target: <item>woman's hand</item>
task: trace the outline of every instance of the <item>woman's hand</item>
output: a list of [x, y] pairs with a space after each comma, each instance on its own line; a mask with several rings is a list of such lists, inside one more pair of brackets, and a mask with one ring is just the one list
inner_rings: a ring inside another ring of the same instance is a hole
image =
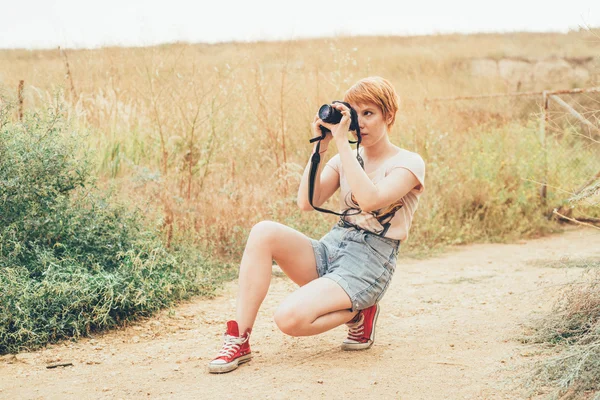
[[[323, 136], [321, 131], [320, 126], [325, 126], [325, 124], [319, 117], [317, 112], [313, 121], [312, 125], [313, 133], [313, 137], [319, 137]], [[332, 133], [328, 132], [325, 137], [325, 138], [321, 140], [321, 152], [322, 152], [327, 149], [329, 143], [332, 139], [333, 138]]]
[[332, 107], [338, 110], [342, 113], [342, 117], [341, 121], [337, 124], [332, 124], [326, 123], [319, 119], [319, 123], [323, 126], [331, 130], [332, 136], [336, 141], [336, 142], [343, 141], [347, 142], [349, 129], [351, 122], [351, 116], [350, 109], [343, 104], [339, 103], [333, 103]]

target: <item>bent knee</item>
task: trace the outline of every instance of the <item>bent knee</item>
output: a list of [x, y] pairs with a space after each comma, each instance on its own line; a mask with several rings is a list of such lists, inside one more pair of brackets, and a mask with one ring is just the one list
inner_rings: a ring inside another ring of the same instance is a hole
[[276, 311], [274, 315], [274, 320], [279, 329], [284, 333], [291, 336], [300, 336], [303, 329], [307, 322], [305, 316], [301, 315], [296, 309], [283, 306], [280, 306]]
[[250, 238], [257, 239], [263, 241], [269, 241], [277, 237], [277, 233], [279, 228], [279, 224], [273, 221], [266, 220], [256, 223], [252, 228], [250, 234]]

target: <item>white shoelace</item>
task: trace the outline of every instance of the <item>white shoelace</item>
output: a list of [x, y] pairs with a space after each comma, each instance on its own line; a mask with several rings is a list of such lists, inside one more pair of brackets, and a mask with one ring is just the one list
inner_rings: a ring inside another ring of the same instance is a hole
[[363, 337], [364, 331], [364, 315], [361, 315], [359, 321], [354, 324], [350, 325], [348, 325], [349, 330], [348, 335], [348, 339], [357, 341]]
[[224, 334], [224, 342], [223, 346], [219, 352], [217, 358], [222, 356], [226, 357], [230, 357], [236, 353], [240, 349], [241, 345], [245, 343], [248, 340], [249, 336], [241, 337], [237, 337]]

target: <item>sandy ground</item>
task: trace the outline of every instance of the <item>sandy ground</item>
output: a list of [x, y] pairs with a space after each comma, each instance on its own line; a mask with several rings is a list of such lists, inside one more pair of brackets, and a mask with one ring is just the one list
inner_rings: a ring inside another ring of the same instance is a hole
[[[257, 319], [252, 338], [253, 361], [226, 375], [207, 374], [206, 365], [219, 349], [226, 321], [234, 315], [236, 282], [228, 283], [218, 298], [188, 302], [134, 326], [74, 342], [63, 343], [35, 352], [0, 357], [0, 399], [127, 399], [150, 398], [189, 399], [240, 398], [263, 399], [342, 399], [521, 399], [530, 397], [530, 392], [516, 384], [539, 355], [535, 346], [523, 344], [518, 340], [525, 324], [550, 309], [560, 284], [577, 279], [584, 271], [580, 268], [551, 268], [542, 264], [544, 260], [571, 260], [600, 256], [600, 230], [571, 229], [563, 234], [512, 244], [469, 245], [455, 248], [440, 256], [424, 260], [400, 259], [391, 287], [382, 301], [375, 345], [369, 350], [361, 352], [342, 352], [340, 345], [346, 334], [344, 326], [315, 337], [293, 338], [282, 334], [275, 326], [272, 316], [279, 302], [296, 288], [293, 283], [275, 271], [270, 291]], [[48, 370], [46, 365], [58, 362], [73, 364]]]

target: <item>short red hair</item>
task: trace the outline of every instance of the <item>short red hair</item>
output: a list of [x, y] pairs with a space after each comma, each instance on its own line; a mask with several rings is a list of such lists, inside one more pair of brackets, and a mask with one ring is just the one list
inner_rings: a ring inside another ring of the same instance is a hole
[[360, 80], [347, 90], [344, 96], [344, 101], [349, 103], [360, 104], [372, 103], [376, 105], [381, 109], [386, 120], [391, 117], [391, 121], [387, 125], [388, 130], [391, 129], [395, 121], [396, 114], [399, 108], [400, 99], [391, 83], [387, 80], [378, 76], [372, 76]]

